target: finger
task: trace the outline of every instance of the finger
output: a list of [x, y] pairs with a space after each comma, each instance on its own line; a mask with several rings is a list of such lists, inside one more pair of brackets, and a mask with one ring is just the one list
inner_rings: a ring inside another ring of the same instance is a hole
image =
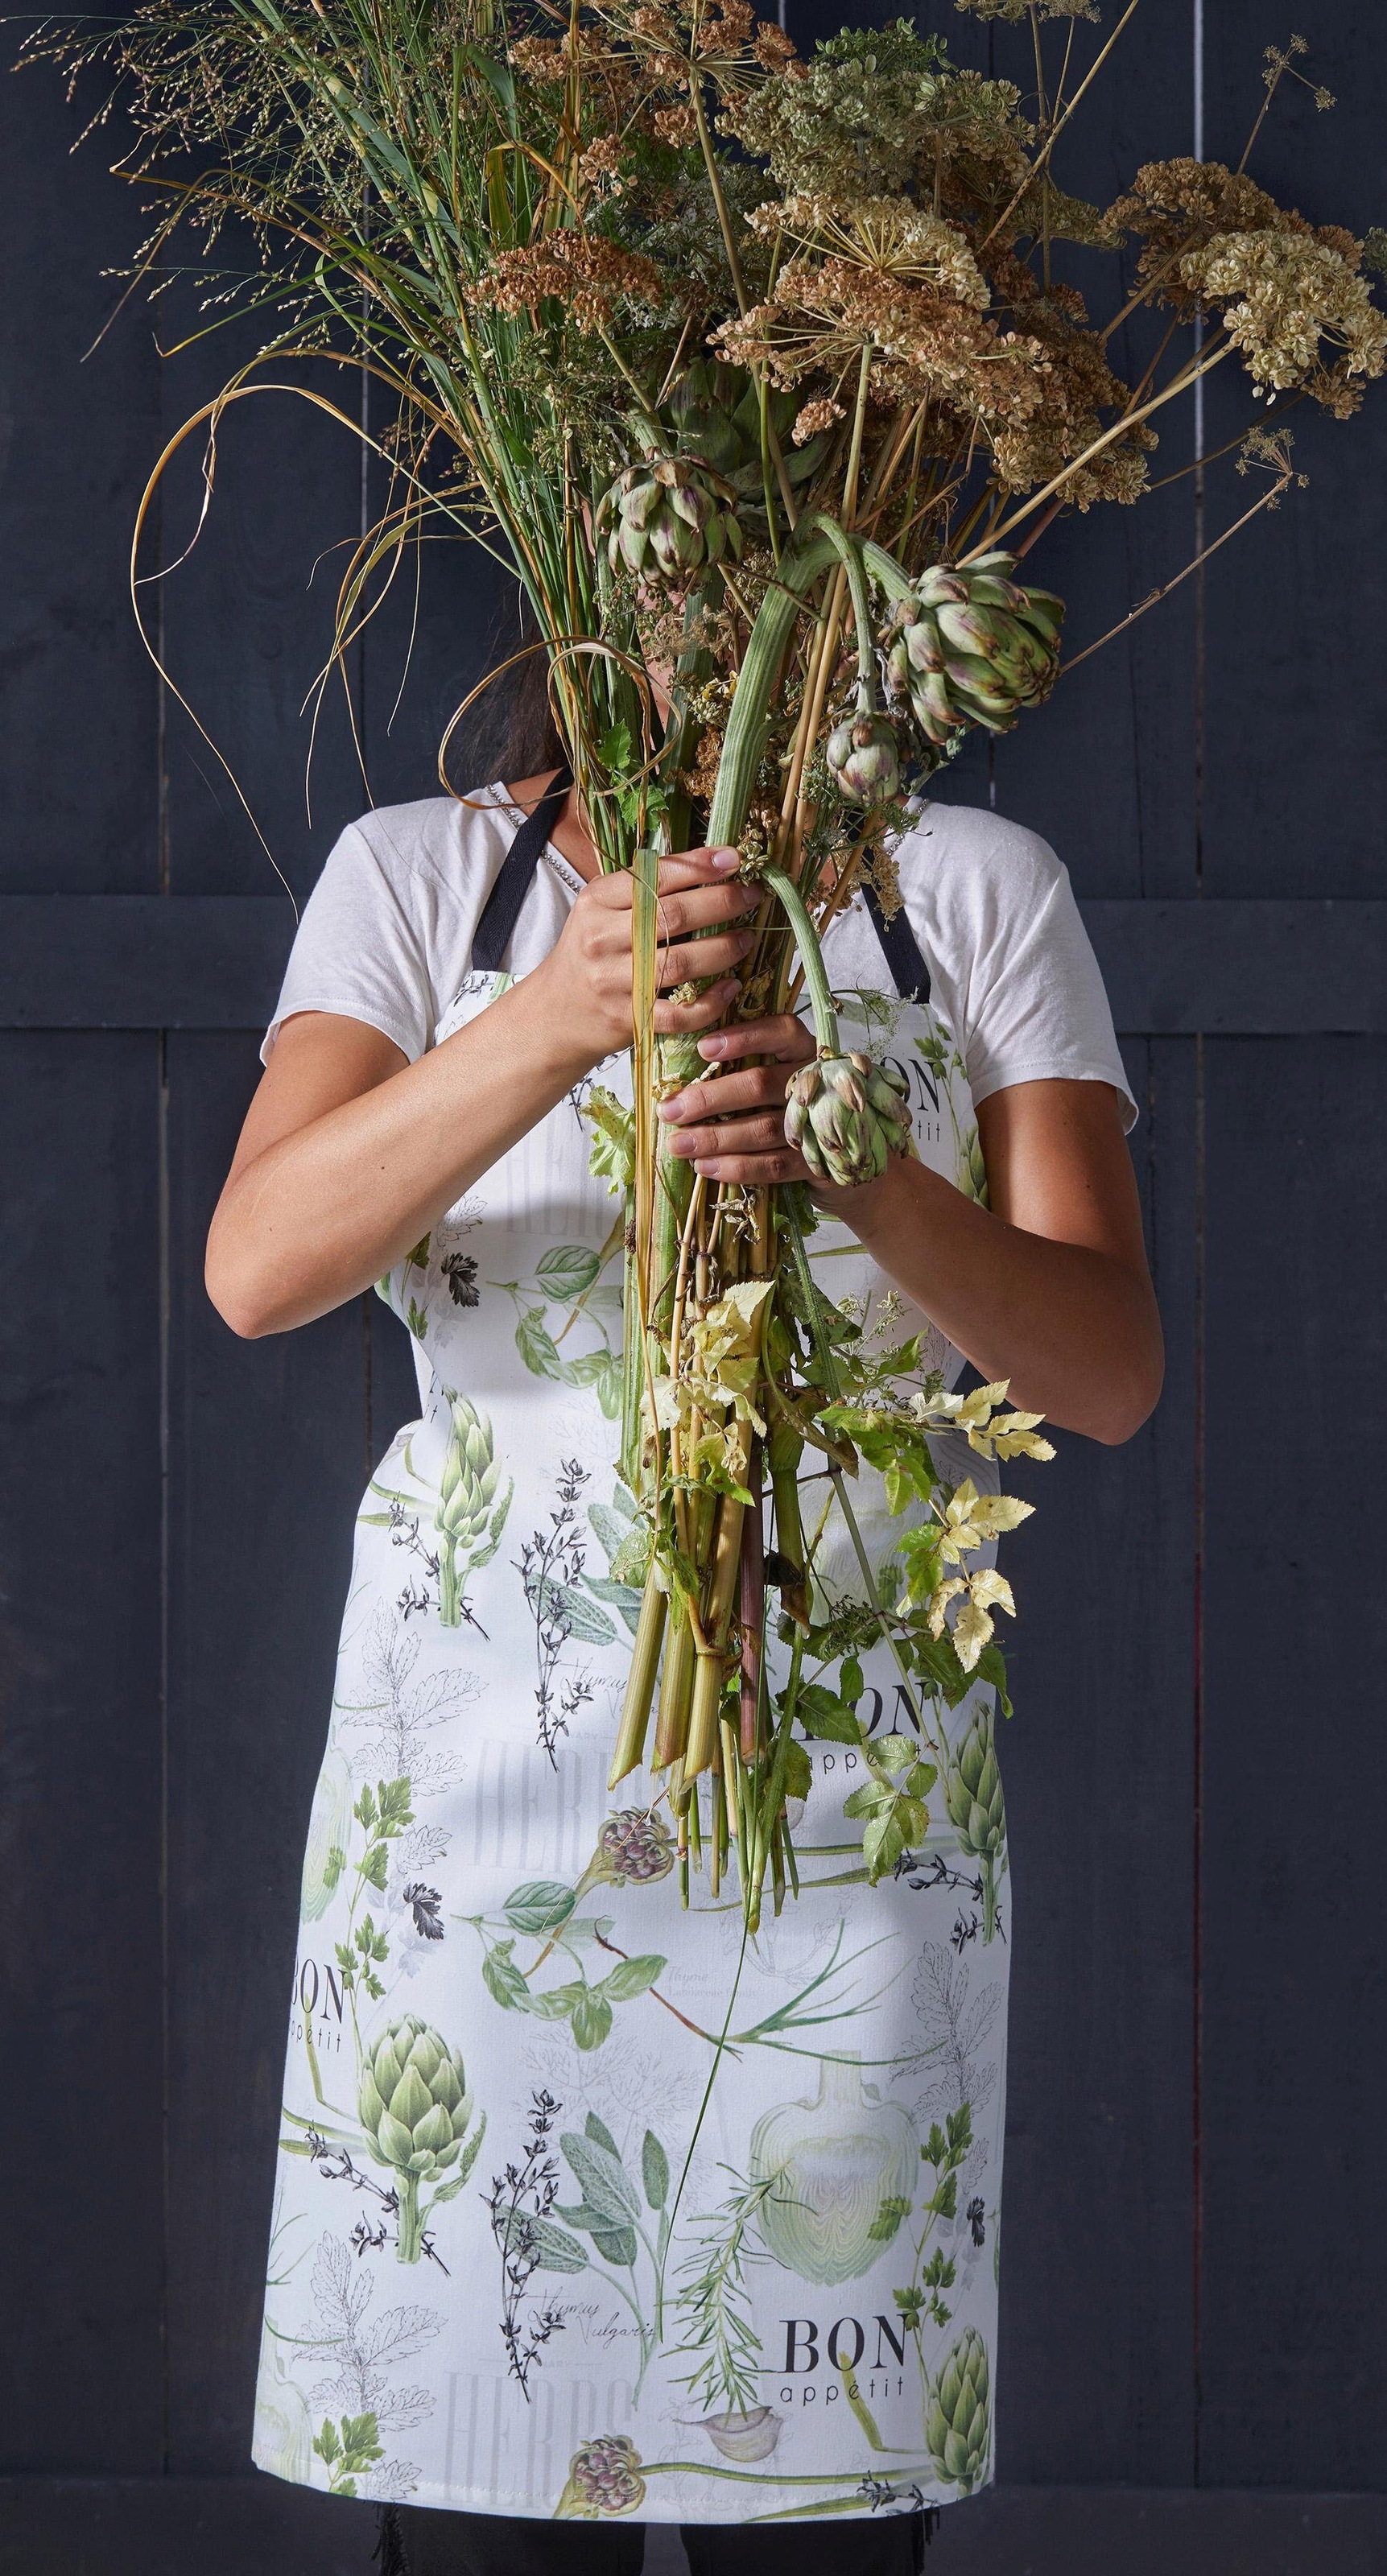
[[724, 1123], [720, 1121], [691, 1128], [676, 1130], [670, 1139], [670, 1152], [675, 1158], [692, 1160], [700, 1165], [708, 1157], [777, 1151], [785, 1142], [783, 1108], [780, 1114], [768, 1112]]
[[661, 894], [656, 907], [657, 936], [661, 943], [670, 943], [702, 930], [745, 921], [757, 908], [759, 899], [754, 888], [737, 883], [706, 885], [680, 893]]
[[652, 1024], [655, 1032], [661, 1036], [697, 1034], [723, 1014], [739, 988], [734, 978], [715, 985], [690, 1004], [656, 1001], [652, 1015]]
[[816, 1052], [814, 1034], [793, 1014], [783, 1014], [755, 1020], [739, 1021], [729, 1028], [712, 1033], [700, 1043], [700, 1053], [711, 1062], [723, 1061], [751, 1055], [770, 1055], [790, 1061], [805, 1061]]
[[809, 1180], [808, 1168], [798, 1150], [783, 1144], [773, 1151], [749, 1155], [720, 1155], [698, 1160], [693, 1167], [703, 1178], [751, 1188]]
[[739, 965], [755, 942], [755, 933], [737, 931], [684, 943], [659, 950], [657, 961], [657, 984], [663, 991], [711, 975], [722, 976], [729, 969]]
[[[728, 880], [740, 863], [737, 850], [714, 846], [659, 860], [656, 891], [663, 897]], [[594, 898], [613, 909], [632, 909], [635, 879], [631, 869], [622, 867], [590, 880], [589, 889]]]
[[695, 1080], [657, 1104], [660, 1120], [673, 1124], [696, 1123], [711, 1116], [737, 1115], [765, 1107], [778, 1106], [783, 1113], [786, 1090], [786, 1074], [783, 1062], [720, 1075], [714, 1079]]

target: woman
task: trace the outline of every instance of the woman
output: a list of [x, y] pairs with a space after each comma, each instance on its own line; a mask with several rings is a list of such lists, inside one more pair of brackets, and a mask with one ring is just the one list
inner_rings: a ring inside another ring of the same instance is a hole
[[[310, 1831], [256, 2427], [256, 2460], [285, 2477], [382, 2501], [381, 2560], [414, 2576], [636, 2571], [646, 2520], [679, 2521], [694, 2572], [836, 2568], [893, 2576], [920, 2564], [926, 2513], [991, 2476], [1010, 1891], [989, 1687], [942, 1715], [951, 1750], [923, 1849], [874, 1890], [853, 1870], [842, 1809], [864, 1769], [826, 1720], [797, 1826], [801, 1890], [749, 1945], [733, 1890], [680, 1908], [663, 1782], [639, 1772], [609, 1798], [605, 1778], [634, 1617], [631, 1499], [617, 1478], [622, 1222], [603, 1167], [603, 1103], [621, 1086], [631, 1034], [631, 881], [603, 875], [552, 746], [541, 775], [368, 816], [340, 841], [306, 910], [207, 1256], [211, 1298], [240, 1335], [290, 1330], [377, 1282], [413, 1335], [422, 1416], [393, 1442], [362, 1505], [331, 1728]], [[817, 1278], [866, 1335], [923, 1335], [922, 1368], [1010, 1381], [1011, 1402], [1108, 1444], [1129, 1438], [1157, 1400], [1162, 1347], [1124, 1131], [1135, 1119], [1100, 980], [1062, 869], [1041, 841], [984, 813], [930, 805], [896, 854], [905, 908], [891, 920], [860, 896], [832, 924], [824, 953], [842, 1014], [909, 1076], [916, 1152], [866, 1188], [818, 1191]], [[754, 902], [729, 851], [699, 849], [662, 863], [659, 1030], [695, 1033], [709, 1074], [660, 1107], [680, 1153], [714, 1181], [751, 1187], [809, 1178], [782, 1129], [786, 1075], [813, 1047], [794, 1017], [721, 1026]], [[839, 1671], [870, 1733], [907, 1730], [910, 1708], [879, 1645]], [[812, 1559], [817, 1618], [861, 1596], [851, 1546], [825, 1512]], [[885, 1570], [899, 1526], [865, 1467], [857, 1504], [873, 1560]], [[996, 1468], [959, 1442], [949, 1473], [996, 1485]]]

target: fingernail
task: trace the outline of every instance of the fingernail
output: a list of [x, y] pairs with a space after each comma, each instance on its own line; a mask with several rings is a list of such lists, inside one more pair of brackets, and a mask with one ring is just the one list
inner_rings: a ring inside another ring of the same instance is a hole
[[681, 1115], [685, 1094], [681, 1091], [657, 1103], [657, 1117], [663, 1121], [673, 1121]]
[[732, 873], [740, 864], [740, 852], [734, 848], [722, 848], [711, 852], [711, 864], [717, 870], [724, 873]]
[[710, 1059], [721, 1057], [726, 1051], [728, 1038], [722, 1033], [714, 1032], [698, 1040], [698, 1052]]

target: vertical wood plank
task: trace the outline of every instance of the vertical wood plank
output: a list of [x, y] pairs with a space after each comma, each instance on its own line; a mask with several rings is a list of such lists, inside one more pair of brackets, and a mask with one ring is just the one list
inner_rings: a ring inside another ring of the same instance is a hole
[[157, 450], [157, 362], [147, 321], [113, 329], [84, 362], [120, 291], [102, 271], [120, 258], [142, 229], [131, 192], [107, 173], [122, 132], [118, 122], [73, 159], [71, 147], [102, 92], [87, 82], [70, 108], [51, 69], [13, 77], [6, 68], [18, 38], [8, 29], [0, 92], [0, 231], [7, 246], [7, 281], [0, 307], [0, 662], [6, 718], [0, 729], [0, 884], [13, 891], [149, 892], [158, 883], [155, 677], [131, 625], [126, 572], [130, 525], [149, 460]]
[[[1219, 896], [1379, 896], [1384, 889], [1381, 819], [1387, 796], [1387, 687], [1380, 644], [1387, 604], [1387, 403], [1374, 385], [1359, 418], [1340, 424], [1310, 402], [1266, 410], [1250, 403], [1248, 382], [1231, 361], [1209, 380], [1210, 449], [1250, 417], [1273, 429], [1283, 417], [1310, 485], [1219, 556], [1207, 576], [1208, 753], [1205, 790], [1205, 885]], [[1333, 110], [1319, 114], [1306, 88], [1284, 80], [1249, 162], [1249, 174], [1316, 223], [1344, 224], [1360, 233], [1382, 220], [1381, 15], [1358, 0], [1322, 0], [1303, 20], [1311, 51], [1297, 67], [1336, 95]], [[1276, 30], [1258, 0], [1220, 0], [1209, 12], [1209, 152], [1236, 165], [1261, 99], [1261, 53]], [[1210, 472], [1210, 525], [1235, 517], [1253, 494], [1226, 462]]]
[[304, 1834], [328, 1723], [339, 1622], [348, 1585], [353, 1519], [363, 1485], [362, 1333], [357, 1303], [298, 1333], [238, 1344], [207, 1303], [201, 1277], [205, 1231], [257, 1068], [251, 1041], [192, 1035], [170, 1039], [170, 1395], [169, 1738], [170, 2136], [169, 2257], [170, 2457], [175, 2473], [230, 2472], [246, 2464]]
[[1167, 1042], [1128, 1047], [1129, 1075], [1145, 1116], [1136, 1141], [1151, 1253], [1170, 1354], [1165, 1402], [1138, 1440], [1117, 1451], [1059, 1433], [1057, 1462], [1007, 1479], [1036, 1503], [1036, 1516], [1007, 1546], [1021, 1616], [1010, 1634], [1017, 1712], [1002, 1739], [1014, 1879], [1008, 1928], [1015, 1921], [1003, 2257], [999, 2473], [1007, 2483], [1187, 2482], [1191, 2472], [1191, 1835], [1193, 1047]]
[[158, 2471], [164, 2443], [161, 2334], [163, 2109], [159, 1887], [161, 1804], [157, 1041], [144, 1036], [18, 1034], [0, 1033], [0, 1118], [9, 1146], [1, 1214], [8, 1293], [0, 1317], [0, 1404], [5, 1472], [0, 1481], [0, 1717], [0, 1858], [6, 1895], [3, 1979], [7, 2113], [3, 2124], [5, 2313], [10, 2360], [0, 2434], [6, 2464], [31, 2470]]
[[1340, 1038], [1314, 1044], [1228, 1040], [1208, 1047], [1208, 1450], [1206, 1810], [1204, 2479], [1210, 2484], [1382, 2489], [1381, 2391], [1387, 2374], [1387, 2220], [1379, 2183], [1387, 2078], [1380, 2038], [1386, 1990], [1373, 1857], [1387, 1803], [1387, 1762], [1378, 1677], [1387, 1640], [1375, 1461], [1383, 1441], [1387, 1358], [1380, 1102], [1387, 1052], [1377, 1040]]

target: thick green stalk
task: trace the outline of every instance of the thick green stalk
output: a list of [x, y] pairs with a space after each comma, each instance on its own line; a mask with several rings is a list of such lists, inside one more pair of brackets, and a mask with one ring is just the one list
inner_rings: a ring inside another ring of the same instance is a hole
[[626, 1688], [622, 1716], [608, 1782], [609, 1791], [614, 1791], [623, 1778], [642, 1763], [669, 1596], [657, 1586], [653, 1564], [646, 1580]]
[[837, 558], [837, 548], [823, 537], [782, 557], [775, 583], [768, 590], [753, 625], [735, 690], [709, 818], [709, 846], [734, 845], [741, 831], [764, 749], [769, 709], [785, 647], [811, 583]]
[[861, 542], [849, 536], [831, 516], [819, 512], [812, 520], [811, 525], [834, 546], [846, 573], [852, 604], [858, 659], [859, 690], [869, 707], [875, 704], [876, 670], [869, 595]]
[[802, 962], [820, 1056], [837, 1057], [841, 1051], [836, 1015], [816, 929], [797, 887], [783, 870], [771, 867], [764, 871], [763, 882], [776, 894], [788, 918]]

